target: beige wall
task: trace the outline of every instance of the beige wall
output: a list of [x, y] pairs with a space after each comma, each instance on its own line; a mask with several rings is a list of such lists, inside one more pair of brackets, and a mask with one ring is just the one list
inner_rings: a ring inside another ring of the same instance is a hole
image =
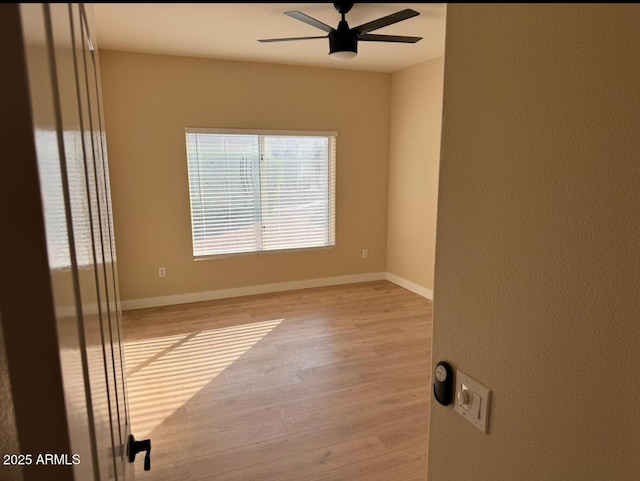
[[[103, 96], [110, 161], [115, 227], [122, 299], [127, 300], [299, 280], [385, 271], [386, 262], [387, 192], [389, 132], [390, 74], [374, 73], [101, 51]], [[298, 130], [334, 130], [339, 132], [337, 152], [337, 208], [336, 245], [334, 249], [238, 256], [196, 261], [192, 257], [184, 127], [250, 128]], [[167, 278], [159, 279], [157, 269], [166, 266]], [[368, 260], [360, 257], [363, 248], [370, 250]]]
[[447, 359], [493, 390], [488, 436], [454, 413], [453, 408], [433, 404], [430, 418], [429, 481], [637, 480], [640, 472], [640, 418], [636, 401], [640, 396], [640, 214], [640, 5], [457, 5], [448, 6], [442, 154], [440, 173], [435, 286], [433, 350], [434, 360]]
[[441, 57], [392, 74], [391, 103], [387, 246], [387, 272], [433, 291], [438, 178], [442, 109], [443, 69], [445, 60]]

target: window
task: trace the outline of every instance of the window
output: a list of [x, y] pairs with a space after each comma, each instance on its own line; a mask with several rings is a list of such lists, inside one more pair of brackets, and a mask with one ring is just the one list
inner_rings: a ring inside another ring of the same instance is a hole
[[197, 129], [187, 128], [186, 135], [193, 248], [194, 258], [228, 254], [333, 246], [335, 242], [335, 170], [336, 132], [282, 132]]

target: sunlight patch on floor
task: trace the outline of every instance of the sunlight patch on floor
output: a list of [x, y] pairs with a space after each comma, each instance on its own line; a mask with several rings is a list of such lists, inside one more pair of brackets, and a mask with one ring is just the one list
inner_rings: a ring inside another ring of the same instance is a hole
[[128, 394], [133, 426], [137, 437], [143, 438], [148, 436], [168, 418], [229, 366], [255, 345], [281, 323], [283, 318], [255, 323], [191, 333], [126, 342], [125, 348], [128, 382]]

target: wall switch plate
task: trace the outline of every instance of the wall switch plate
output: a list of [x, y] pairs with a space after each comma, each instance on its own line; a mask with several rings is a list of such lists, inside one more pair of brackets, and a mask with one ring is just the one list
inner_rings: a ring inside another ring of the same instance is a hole
[[455, 411], [474, 425], [484, 433], [487, 434], [488, 424], [489, 409], [491, 397], [491, 391], [471, 377], [457, 369], [456, 377], [454, 407]]
[[363, 249], [362, 252], [362, 258], [368, 258], [368, 249]]

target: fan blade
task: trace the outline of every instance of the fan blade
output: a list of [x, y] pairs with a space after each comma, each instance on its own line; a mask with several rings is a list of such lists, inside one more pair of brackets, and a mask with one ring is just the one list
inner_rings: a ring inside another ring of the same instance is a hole
[[422, 39], [422, 37], [399, 36], [393, 35], [362, 34], [358, 36], [358, 40], [365, 41], [393, 42], [410, 43], [415, 43]]
[[309, 37], [285, 38], [263, 39], [257, 40], [262, 43], [277, 42], [287, 41], [300, 40], [316, 39], [327, 38], [327, 36], [313, 36]]
[[419, 15], [419, 12], [411, 9], [406, 9], [401, 11], [358, 26], [351, 29], [361, 34], [367, 33], [374, 30], [408, 19]]
[[315, 27], [320, 29], [330, 34], [334, 29], [328, 25], [322, 22], [299, 11], [286, 11], [285, 14], [293, 18], [301, 21]]

